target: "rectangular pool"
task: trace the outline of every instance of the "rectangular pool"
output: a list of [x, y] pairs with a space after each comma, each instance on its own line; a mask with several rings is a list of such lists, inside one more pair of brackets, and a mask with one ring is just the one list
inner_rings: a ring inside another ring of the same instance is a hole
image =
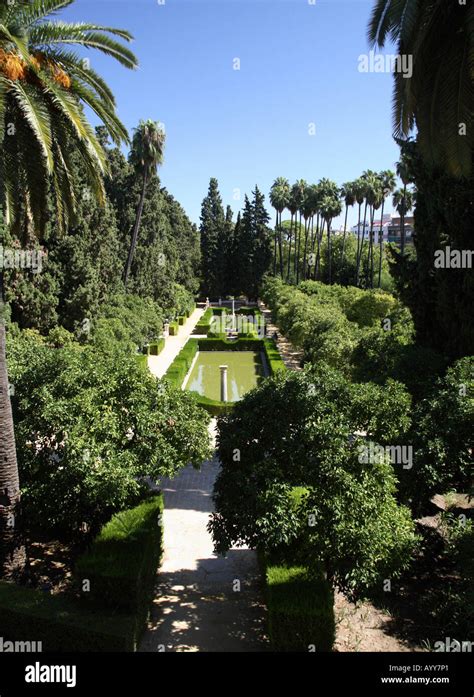
[[210, 399], [220, 401], [221, 397], [220, 384], [220, 365], [228, 365], [228, 398], [230, 402], [237, 402], [249, 391], [259, 384], [264, 375], [264, 370], [259, 352], [251, 351], [200, 351], [184, 383], [184, 389], [196, 392]]

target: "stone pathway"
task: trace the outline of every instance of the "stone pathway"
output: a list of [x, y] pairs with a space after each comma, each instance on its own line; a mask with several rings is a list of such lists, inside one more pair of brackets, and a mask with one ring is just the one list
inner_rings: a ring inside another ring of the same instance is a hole
[[287, 368], [291, 370], [301, 370], [301, 362], [303, 358], [303, 353], [300, 349], [296, 349], [286, 337], [282, 335], [280, 330], [273, 322], [271, 311], [263, 302], [259, 302], [259, 307], [265, 319], [268, 337], [272, 338], [274, 333], [277, 332], [278, 339], [277, 337], [276, 343], [281, 356]]
[[213, 485], [219, 469], [219, 462], [215, 459], [202, 464], [200, 471], [188, 466], [174, 479], [160, 482], [165, 497], [164, 524], [164, 558], [157, 577], [156, 595], [148, 627], [139, 650], [144, 652], [167, 651], [191, 651], [224, 652], [262, 651], [266, 649], [265, 626], [265, 609], [262, 603], [262, 592], [256, 554], [247, 548], [232, 549], [225, 558], [215, 556], [211, 536], [207, 530], [209, 515], [213, 509], [212, 498]]
[[197, 307], [186, 321], [184, 325], [180, 326], [177, 336], [170, 336], [165, 339], [165, 345], [159, 356], [148, 356], [148, 366], [151, 373], [159, 378], [163, 377], [171, 364], [186, 343], [196, 325], [205, 311], [204, 307]]

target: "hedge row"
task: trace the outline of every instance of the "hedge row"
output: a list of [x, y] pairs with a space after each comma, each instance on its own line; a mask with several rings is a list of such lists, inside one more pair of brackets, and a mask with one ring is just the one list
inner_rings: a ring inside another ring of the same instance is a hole
[[148, 345], [148, 355], [153, 355], [155, 356], [160, 354], [163, 349], [165, 345], [165, 338], [161, 338], [154, 342]]
[[183, 326], [185, 324], [186, 320], [186, 316], [179, 316], [178, 315], [177, 320], [179, 326]]
[[207, 334], [209, 332], [212, 318], [213, 316], [213, 312], [212, 308], [208, 308], [204, 313], [201, 318], [197, 323], [194, 328], [192, 334]]
[[169, 334], [170, 336], [174, 336], [178, 334], [179, 329], [179, 325], [177, 321], [173, 321], [169, 323]]
[[2, 635], [11, 641], [42, 641], [44, 651], [132, 651], [136, 649], [147, 620], [148, 610], [153, 593], [155, 577], [162, 553], [162, 537], [161, 516], [163, 508], [162, 495], [149, 499], [135, 508], [116, 514], [96, 538], [90, 549], [78, 562], [74, 573], [76, 585], [81, 593], [79, 598], [52, 595], [0, 581], [0, 624]]
[[265, 574], [269, 635], [272, 648], [277, 651], [307, 651], [327, 652], [332, 650], [335, 637], [334, 599], [330, 584], [321, 576], [312, 576], [306, 567], [270, 563], [263, 558]]
[[197, 339], [189, 339], [183, 348], [171, 364], [166, 373], [166, 378], [176, 387], [180, 388], [191, 366], [193, 360], [199, 348], [199, 344]]
[[39, 591], [0, 581], [0, 624], [2, 636], [8, 641], [41, 641], [43, 652], [135, 651], [140, 637], [135, 617], [129, 614], [106, 613], [88, 609], [81, 601], [60, 596], [55, 596]]
[[130, 611], [146, 616], [156, 572], [162, 553], [162, 528], [161, 519], [163, 508], [163, 495], [157, 495], [132, 509], [119, 512], [104, 526], [87, 553], [80, 558], [76, 566], [75, 576], [81, 590], [84, 579], [90, 581], [90, 590], [82, 594], [84, 599], [91, 604]]

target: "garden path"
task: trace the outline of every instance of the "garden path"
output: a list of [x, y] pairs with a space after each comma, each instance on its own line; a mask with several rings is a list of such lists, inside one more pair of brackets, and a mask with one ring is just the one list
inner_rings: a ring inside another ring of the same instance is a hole
[[[256, 553], [246, 548], [232, 549], [225, 558], [214, 555], [211, 534], [206, 530], [209, 516], [213, 509], [212, 490], [219, 468], [218, 460], [214, 459], [202, 464], [200, 471], [190, 466], [182, 470], [177, 477], [160, 481], [160, 487], [164, 493], [164, 559], [157, 578], [156, 594], [148, 627], [139, 650], [145, 652], [167, 651], [188, 652], [192, 651], [223, 652], [262, 651], [267, 647], [264, 633], [264, 611]], [[215, 418], [210, 427], [215, 434]]]
[[185, 345], [196, 325], [201, 318], [205, 311], [205, 307], [197, 307], [186, 321], [184, 325], [180, 326], [177, 335], [166, 337], [165, 341], [165, 345], [161, 352], [158, 356], [148, 356], [148, 366], [151, 373], [159, 378], [163, 377], [173, 361]]

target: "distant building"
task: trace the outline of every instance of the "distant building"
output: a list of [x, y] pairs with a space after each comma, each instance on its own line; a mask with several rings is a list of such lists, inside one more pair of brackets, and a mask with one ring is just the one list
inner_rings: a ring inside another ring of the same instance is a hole
[[[400, 244], [401, 232], [401, 226], [400, 217], [394, 217], [390, 214], [384, 214], [382, 219], [374, 220], [373, 227], [374, 243], [378, 245], [380, 231], [382, 226], [382, 236], [384, 242], [392, 242]], [[406, 244], [411, 244], [414, 228], [414, 221], [413, 217], [405, 217], [405, 240]], [[370, 230], [370, 220], [365, 226], [364, 240], [369, 240]], [[359, 226], [356, 225], [351, 228], [351, 232], [357, 236]], [[360, 224], [360, 234], [362, 237], [364, 226], [363, 221]]]
[[[387, 241], [400, 244], [402, 227], [401, 226], [401, 217], [394, 217], [388, 227], [387, 233], [388, 231]], [[404, 220], [405, 242], [407, 245], [413, 243], [414, 221], [414, 217], [406, 216]]]

